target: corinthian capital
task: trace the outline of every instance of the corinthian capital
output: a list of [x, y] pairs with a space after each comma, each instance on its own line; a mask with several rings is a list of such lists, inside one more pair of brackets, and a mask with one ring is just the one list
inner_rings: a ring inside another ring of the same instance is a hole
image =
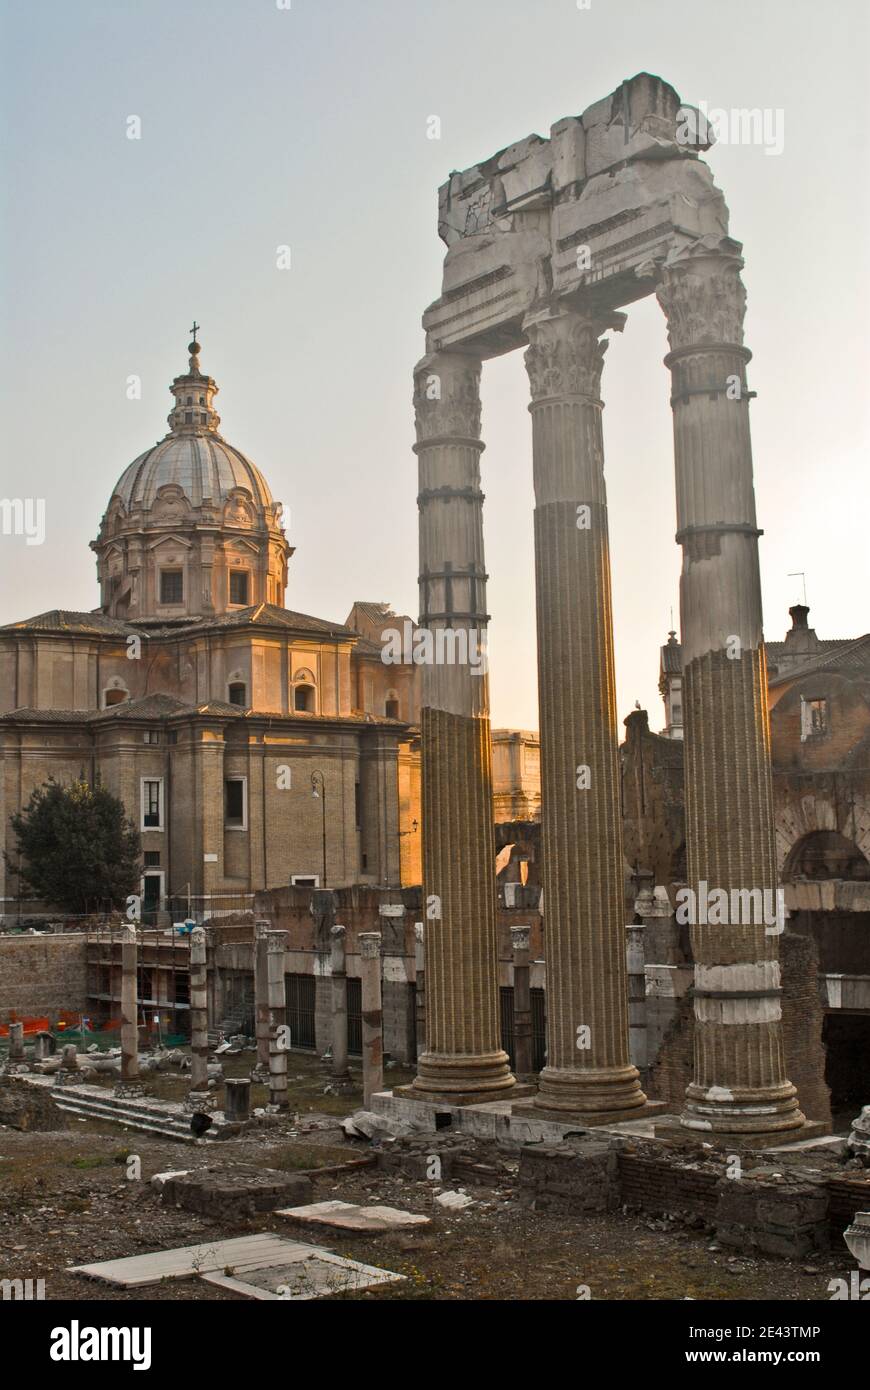
[[743, 262], [736, 250], [736, 243], [727, 242], [724, 247], [710, 247], [701, 242], [665, 263], [662, 280], [655, 293], [666, 316], [671, 350], [713, 344], [742, 344], [746, 294], [740, 275]]
[[424, 357], [414, 371], [414, 404], [418, 442], [439, 438], [457, 438], [477, 440], [480, 436], [480, 389], [481, 363], [478, 358], [456, 353], [434, 353]]
[[533, 402], [566, 395], [580, 395], [598, 398], [606, 343], [600, 340], [607, 324], [570, 311], [537, 315], [527, 320], [523, 326], [531, 343], [525, 354], [525, 362], [529, 377]]

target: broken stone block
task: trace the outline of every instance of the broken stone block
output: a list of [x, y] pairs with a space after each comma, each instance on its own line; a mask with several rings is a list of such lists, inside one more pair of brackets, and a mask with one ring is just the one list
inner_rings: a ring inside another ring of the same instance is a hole
[[437, 1204], [450, 1210], [462, 1210], [474, 1204], [473, 1199], [461, 1190], [452, 1190], [440, 1193], [434, 1198]]
[[369, 1111], [361, 1110], [341, 1121], [341, 1128], [348, 1137], [373, 1139], [401, 1137], [414, 1134], [413, 1124]]
[[313, 1185], [308, 1177], [249, 1166], [241, 1166], [230, 1170], [202, 1169], [166, 1175], [161, 1187], [161, 1200], [168, 1205], [177, 1205], [187, 1210], [227, 1219], [262, 1211], [270, 1211], [281, 1205], [298, 1206], [310, 1200]]

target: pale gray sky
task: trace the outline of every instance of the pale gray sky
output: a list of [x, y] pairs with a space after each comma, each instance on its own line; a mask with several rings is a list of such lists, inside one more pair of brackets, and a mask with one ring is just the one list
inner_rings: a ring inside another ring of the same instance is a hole
[[[868, 275], [867, 6], [864, 0], [734, 0], [725, 7], [671, 0], [491, 0], [295, 0], [284, 10], [273, 0], [5, 0], [2, 41], [4, 347], [1, 377], [6, 438], [0, 495], [46, 498], [48, 535], [42, 548], [0, 536], [0, 623], [57, 607], [91, 609], [99, 602], [90, 541], [118, 476], [129, 461], [165, 433], [169, 380], [185, 366], [189, 323], [201, 322], [202, 366], [219, 380], [222, 433], [258, 463], [290, 514], [290, 607], [343, 620], [355, 599], [389, 599], [397, 609], [416, 613], [417, 521], [411, 371], [423, 348], [420, 313], [438, 295], [443, 248], [436, 230], [437, 188], [448, 174], [584, 108], [642, 69], [661, 75], [690, 103], [783, 109], [785, 144], [778, 157], [752, 146], [717, 146], [707, 157], [732, 211], [732, 234], [745, 244], [753, 431], [767, 636], [780, 639], [801, 588], [787, 572], [805, 569], [812, 620], [822, 637], [848, 637], [868, 630]], [[604, 389], [620, 714], [640, 699], [661, 727], [656, 665], [678, 589], [665, 323], [654, 300], [632, 307], [625, 333], [608, 352]], [[485, 368], [483, 462], [490, 592], [493, 719], [498, 725], [536, 726], [529, 393], [520, 353]], [[126, 400], [126, 378], [142, 376], [143, 400]], [[277, 245], [292, 246], [292, 270], [276, 269]], [[126, 139], [128, 116], [142, 118], [142, 140]], [[430, 114], [442, 118], [441, 140], [426, 138]]]

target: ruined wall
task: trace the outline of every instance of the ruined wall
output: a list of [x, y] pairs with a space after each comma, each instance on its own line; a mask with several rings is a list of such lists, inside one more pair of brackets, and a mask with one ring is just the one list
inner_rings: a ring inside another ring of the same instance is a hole
[[65, 1011], [88, 1013], [86, 942], [85, 934], [79, 933], [55, 934], [41, 933], [37, 935], [0, 935], [0, 1023], [5, 1024], [12, 1019], [30, 1016], [47, 1016], [52, 1024]]
[[780, 963], [782, 982], [782, 1029], [788, 1076], [797, 1089], [801, 1109], [808, 1119], [822, 1121], [828, 1127], [832, 1126], [830, 1092], [825, 1080], [825, 1048], [823, 1042], [825, 1014], [820, 994], [818, 975], [818, 954], [813, 940], [787, 931], [779, 938]]

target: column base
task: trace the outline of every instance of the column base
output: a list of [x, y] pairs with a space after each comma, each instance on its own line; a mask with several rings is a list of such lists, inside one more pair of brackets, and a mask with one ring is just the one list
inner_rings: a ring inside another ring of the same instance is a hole
[[680, 1118], [681, 1125], [688, 1131], [736, 1136], [745, 1135], [755, 1138], [768, 1134], [778, 1137], [807, 1125], [806, 1118], [800, 1110], [796, 1090], [789, 1081], [780, 1086], [754, 1089], [727, 1089], [723, 1087], [706, 1087], [691, 1083], [686, 1092], [686, 1106]]
[[645, 1098], [640, 1106], [632, 1106], [619, 1110], [601, 1110], [597, 1111], [583, 1110], [570, 1111], [563, 1109], [551, 1109], [541, 1102], [540, 1095], [530, 1100], [520, 1101], [511, 1107], [511, 1114], [516, 1117], [576, 1124], [578, 1128], [592, 1128], [636, 1121], [648, 1121], [668, 1111], [668, 1103], [661, 1101], [652, 1101]]
[[583, 1116], [590, 1116], [589, 1123], [606, 1123], [609, 1115], [630, 1118], [631, 1113], [641, 1114], [648, 1101], [641, 1088], [638, 1069], [629, 1063], [619, 1067], [595, 1068], [570, 1068], [544, 1067], [538, 1079], [538, 1093], [535, 1103], [538, 1110], [551, 1116], [565, 1116], [581, 1121]]
[[450, 1055], [425, 1053], [418, 1059], [418, 1074], [411, 1086], [394, 1088], [394, 1094], [406, 1098], [442, 1102], [457, 1105], [472, 1105], [513, 1098], [519, 1094], [530, 1093], [533, 1088], [518, 1088], [516, 1079], [510, 1070], [507, 1054], [501, 1051], [485, 1055]]
[[830, 1128], [822, 1122], [803, 1119], [798, 1127], [784, 1130], [763, 1132], [710, 1130], [696, 1125], [685, 1125], [684, 1117], [668, 1116], [654, 1124], [655, 1139], [673, 1139], [685, 1141], [691, 1139], [720, 1151], [745, 1150], [761, 1150], [799, 1144], [805, 1141], [821, 1138], [830, 1134]]

